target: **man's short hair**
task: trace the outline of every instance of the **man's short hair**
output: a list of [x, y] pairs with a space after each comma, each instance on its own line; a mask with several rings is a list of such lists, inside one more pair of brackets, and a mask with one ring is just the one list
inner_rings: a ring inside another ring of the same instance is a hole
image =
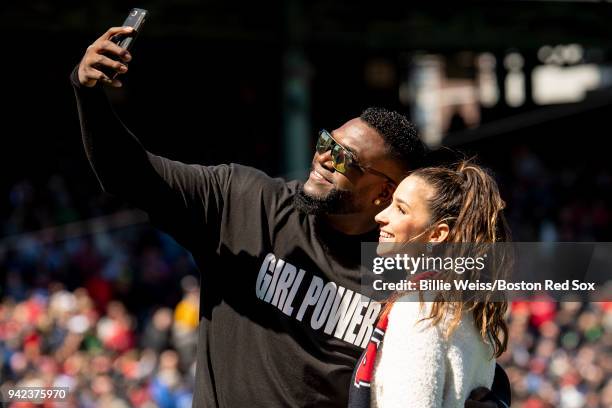
[[390, 157], [398, 163], [406, 172], [422, 166], [424, 161], [426, 150], [425, 146], [419, 138], [415, 126], [403, 115], [397, 112], [378, 107], [369, 107], [361, 114], [360, 119], [364, 121], [371, 127], [375, 129], [380, 134], [387, 145]]

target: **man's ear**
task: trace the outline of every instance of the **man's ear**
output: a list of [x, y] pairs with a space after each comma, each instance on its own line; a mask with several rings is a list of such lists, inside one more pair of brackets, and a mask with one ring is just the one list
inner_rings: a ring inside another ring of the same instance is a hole
[[433, 228], [431, 233], [430, 234], [429, 238], [429, 242], [438, 243], [445, 241], [447, 239], [450, 229], [447, 223], [440, 223]]
[[380, 199], [382, 203], [387, 203], [390, 201], [394, 191], [396, 187], [392, 184], [386, 181], [383, 185], [377, 198]]

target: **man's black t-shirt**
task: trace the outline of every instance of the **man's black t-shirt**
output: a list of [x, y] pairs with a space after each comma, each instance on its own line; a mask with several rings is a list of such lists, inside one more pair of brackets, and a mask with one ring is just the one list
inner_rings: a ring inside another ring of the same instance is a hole
[[171, 235], [192, 253], [201, 272], [201, 304], [194, 407], [343, 407], [347, 406], [350, 378], [357, 360], [370, 339], [381, 305], [359, 294], [361, 242], [377, 240], [376, 232], [355, 237], [341, 234], [296, 209], [294, 202], [297, 183], [274, 179], [255, 169], [234, 164], [214, 166], [187, 165], [148, 153], [115, 115], [103, 91], [98, 87], [86, 88], [79, 85], [75, 68], [71, 77], [75, 92], [86, 154], [104, 190], [119, 196], [148, 213], [153, 224]]
[[[294, 208], [293, 200], [296, 184], [272, 179], [253, 169], [237, 165], [199, 168], [203, 178], [198, 181], [198, 190], [207, 194], [197, 197], [208, 210], [193, 216], [205, 218], [204, 224], [216, 224], [212, 231], [207, 231], [208, 238], [187, 246], [193, 253], [202, 272], [202, 316], [198, 348], [196, 406], [283, 406], [310, 407], [344, 406], [347, 400], [348, 385], [355, 362], [369, 338], [381, 306], [358, 294], [360, 242], [366, 237], [346, 237], [325, 229], [314, 217], [301, 214]], [[163, 213], [161, 223], [173, 221]], [[214, 201], [212, 208], [207, 203], [212, 197]]]

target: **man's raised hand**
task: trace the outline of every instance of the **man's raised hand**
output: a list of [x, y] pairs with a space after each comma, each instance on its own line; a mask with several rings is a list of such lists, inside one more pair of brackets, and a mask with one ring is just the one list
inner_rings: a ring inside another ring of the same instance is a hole
[[[103, 71], [110, 72], [124, 73], [128, 70], [126, 63], [131, 60], [131, 56], [129, 52], [111, 41], [112, 37], [119, 34], [129, 35], [133, 33], [133, 27], [112, 27], [88, 47], [79, 65], [78, 72], [78, 78], [81, 85], [88, 87], [94, 87], [99, 81], [107, 85], [115, 87], [122, 87], [120, 80], [112, 79]], [[110, 58], [115, 57], [117, 60]]]

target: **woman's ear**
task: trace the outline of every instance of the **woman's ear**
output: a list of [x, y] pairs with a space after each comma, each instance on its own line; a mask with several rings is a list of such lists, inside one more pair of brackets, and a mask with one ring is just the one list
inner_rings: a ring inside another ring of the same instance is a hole
[[447, 223], [441, 223], [435, 226], [435, 227], [430, 234], [429, 238], [429, 242], [439, 243], [444, 241], [447, 239], [449, 232], [450, 229]]

